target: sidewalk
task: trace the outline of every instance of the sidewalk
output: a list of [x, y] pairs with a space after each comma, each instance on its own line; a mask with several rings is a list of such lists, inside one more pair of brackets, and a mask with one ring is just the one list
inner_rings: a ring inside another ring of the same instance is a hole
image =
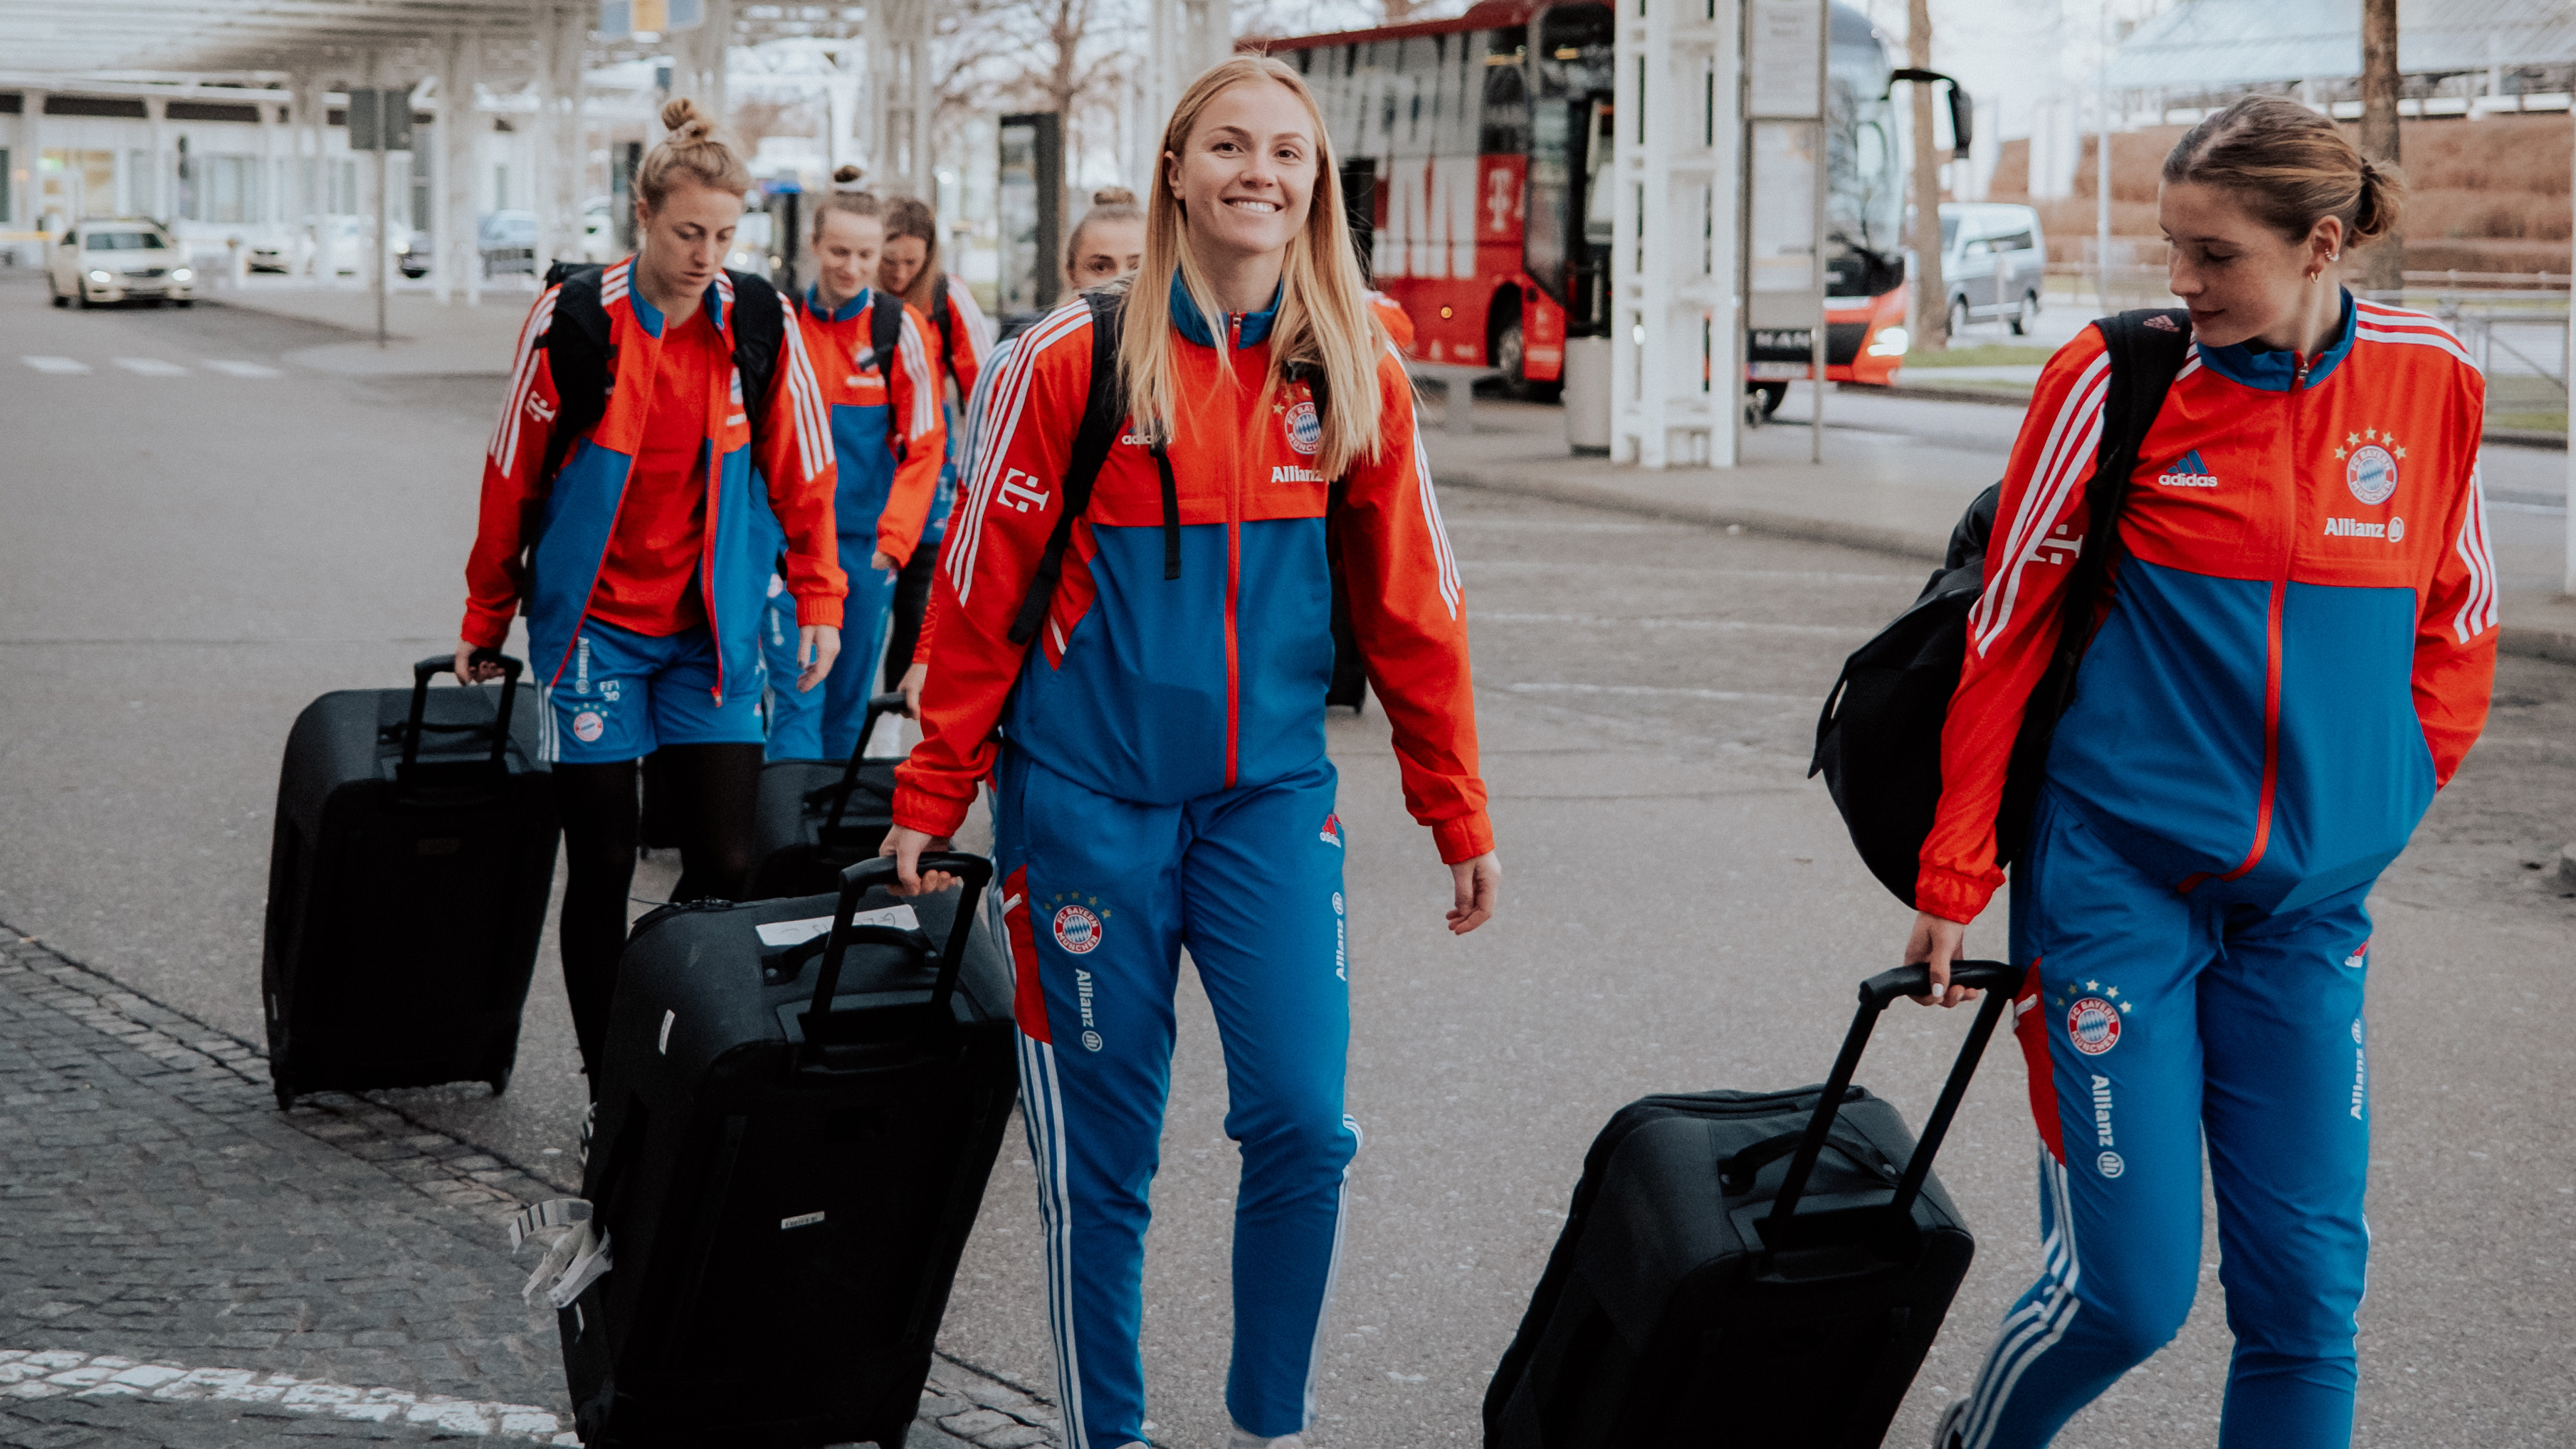
[[[258, 1052], [0, 925], [0, 1446], [220, 1449], [293, 1443], [321, 1448], [458, 1441], [574, 1444], [552, 1312], [519, 1298], [528, 1263], [510, 1261], [503, 1224], [523, 1204], [556, 1195], [525, 1172], [377, 1105], [329, 1095], [277, 1113]], [[1040, 1400], [968, 1367], [941, 1359], [906, 1449], [1017, 1449], [1048, 1442], [1056, 1420]]]
[[202, 294], [203, 303], [261, 311], [341, 328], [351, 334], [353, 341], [304, 348], [286, 355], [289, 361], [321, 371], [357, 376], [508, 375], [518, 332], [537, 294], [522, 278], [508, 275], [485, 286], [480, 306], [468, 306], [461, 297], [442, 308], [423, 284], [407, 284], [387, 296], [387, 346], [376, 345], [374, 292], [353, 286], [323, 286], [304, 279], [256, 277], [241, 289], [225, 288]]
[[[1424, 404], [1422, 428], [1437, 485], [1488, 489], [1788, 537], [1844, 544], [1936, 565], [1962, 509], [1997, 475], [1996, 454], [1832, 424], [1840, 394], [1827, 398], [1826, 464], [1809, 463], [1809, 433], [1803, 422], [1776, 422], [1743, 434], [1743, 462], [1735, 469], [1677, 468], [1657, 472], [1572, 454], [1565, 448], [1562, 411], [1553, 407], [1478, 399], [1471, 409], [1478, 433], [1464, 439], [1447, 431], [1445, 407], [1435, 396]], [[2576, 664], [2576, 598], [2508, 586], [2501, 598], [2503, 652]]]

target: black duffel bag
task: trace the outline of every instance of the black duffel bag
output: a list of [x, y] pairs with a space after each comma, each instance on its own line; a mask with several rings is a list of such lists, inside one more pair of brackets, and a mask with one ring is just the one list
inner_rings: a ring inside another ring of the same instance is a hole
[[[1987, 549], [1998, 509], [1999, 483], [1981, 492], [1955, 527], [1945, 559], [1913, 605], [1849, 657], [1821, 712], [1809, 776], [1822, 774], [1867, 867], [1900, 900], [1913, 906], [1919, 857], [1940, 797], [1943, 726], [1963, 669], [1969, 614], [1984, 591]], [[2022, 847], [2056, 723], [2073, 700], [2077, 667], [2101, 616], [2120, 511], [2145, 437], [2189, 351], [2189, 318], [2184, 309], [2146, 309], [2096, 320], [2110, 355], [2094, 479], [2116, 479], [2117, 486], [2088, 488], [2089, 519], [2063, 599], [2062, 623], [2049, 667], [2035, 686], [2014, 745], [1997, 820], [1997, 862], [2009, 863]]]

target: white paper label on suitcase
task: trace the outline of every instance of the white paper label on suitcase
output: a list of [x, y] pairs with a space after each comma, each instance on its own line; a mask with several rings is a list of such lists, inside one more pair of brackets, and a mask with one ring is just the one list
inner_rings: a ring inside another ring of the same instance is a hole
[[[755, 929], [764, 946], [775, 948], [794, 946], [829, 933], [834, 919], [829, 915], [810, 919], [762, 924]], [[851, 923], [858, 926], [877, 925], [916, 930], [921, 928], [917, 915], [909, 904], [857, 913]]]

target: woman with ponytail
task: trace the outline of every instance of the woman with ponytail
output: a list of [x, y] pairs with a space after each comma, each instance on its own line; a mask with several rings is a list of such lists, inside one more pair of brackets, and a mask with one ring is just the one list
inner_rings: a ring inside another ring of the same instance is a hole
[[[773, 681], [767, 752], [771, 759], [841, 758], [856, 749], [897, 576], [917, 550], [935, 553], [935, 543], [922, 537], [946, 456], [946, 431], [926, 322], [918, 311], [876, 286], [884, 236], [881, 202], [865, 191], [836, 190], [817, 197], [811, 239], [817, 278], [792, 309], [828, 415], [838, 480], [834, 508], [841, 567], [852, 583], [844, 619], [851, 664], [828, 678], [820, 697], [786, 687], [797, 628], [783, 577], [773, 579], [766, 635]], [[844, 166], [834, 180], [855, 183], [859, 168]]]
[[[993, 344], [993, 332], [966, 283], [943, 268], [935, 213], [927, 202], [903, 196], [887, 203], [885, 248], [880, 265], [880, 285], [921, 312], [931, 322], [940, 400], [953, 441], [959, 413], [977, 386]], [[922, 538], [923, 545], [903, 571], [895, 590], [883, 677], [885, 689], [895, 689], [917, 645], [927, 607], [932, 566], [947, 525], [956, 491], [958, 456], [952, 446]]]
[[[1225, 1398], [1236, 1446], [1303, 1444], [1359, 1134], [1342, 1094], [1350, 1017], [1341, 823], [1322, 724], [1335, 560], [1345, 573], [1359, 640], [1391, 725], [1407, 804], [1450, 869], [1449, 931], [1472, 932], [1494, 912], [1500, 877], [1477, 761], [1464, 599], [1420, 450], [1407, 378], [1368, 309], [1342, 217], [1337, 164], [1313, 98], [1291, 66], [1238, 55], [1193, 82], [1168, 123], [1148, 202], [1142, 266], [1126, 293], [1114, 354], [1120, 417], [1086, 506], [1067, 514], [1066, 467], [1094, 382], [1095, 295], [1075, 299], [1024, 334], [993, 384], [992, 408], [937, 580], [938, 621], [920, 713], [925, 737], [899, 771], [889, 852], [907, 892], [947, 883], [918, 873], [919, 852], [960, 826], [988, 774], [994, 783], [1000, 905], [1017, 967], [1024, 1112], [1039, 1176], [1061, 1399], [1071, 1449], [1125, 1449], [1144, 1440], [1140, 1271], [1173, 1036], [1177, 960], [1185, 946], [1211, 999], [1228, 1066], [1229, 1132], [1243, 1149], [1234, 1243], [1234, 1358]], [[1040, 584], [1042, 561], [1060, 536], [1062, 577]]]
[[[1144, 215], [1131, 191], [1121, 187], [1104, 187], [1094, 193], [1092, 205], [1076, 223], [1066, 245], [1063, 276], [1067, 292], [1079, 292], [1118, 281], [1141, 266], [1144, 235]], [[971, 392], [952, 441], [952, 456], [962, 459], [972, 456], [987, 409], [991, 386], [1018, 339], [1014, 336], [996, 342]], [[901, 656], [889, 650], [887, 675], [906, 696], [905, 715], [915, 717], [936, 615], [932, 614], [919, 625], [919, 635]], [[923, 605], [930, 603], [925, 573]], [[908, 666], [897, 676], [897, 658]]]
[[[1944, 1005], [1973, 994], [1947, 984], [1967, 927], [2006, 879], [1996, 862], [1996, 815], [2026, 702], [2056, 651], [2073, 551], [2109, 547], [2110, 597], [2080, 612], [2093, 631], [2013, 868], [2009, 952], [2026, 971], [2015, 1011], [2038, 1130], [2044, 1272], [2007, 1316], [1973, 1391], [1942, 1418], [1937, 1449], [2033, 1449], [2179, 1330], [2202, 1281], [2202, 1160], [2215, 1187], [2227, 1321], [2236, 1338], [2218, 1441], [2223, 1449], [2339, 1449], [2351, 1440], [2370, 1166], [2364, 986], [2374, 957], [2366, 896], [2483, 728], [2497, 642], [2496, 580], [2478, 477], [2484, 381], [2462, 346], [2430, 316], [2353, 296], [2341, 283], [2345, 253], [2394, 229], [2403, 188], [2391, 172], [2360, 157], [2333, 121], [2282, 97], [2249, 97], [2195, 125], [2165, 160], [2158, 208], [2186, 318], [2154, 313], [2142, 325], [2190, 334], [2190, 347], [2126, 480], [2091, 477], [2112, 381], [2104, 334], [2090, 327], [2047, 365], [2003, 482], [1971, 644], [1943, 732], [1940, 806], [1922, 854], [1906, 962], [1927, 962]], [[2088, 538], [2092, 492], [2110, 486], [2124, 498], [2113, 538]]]
[[[832, 537], [832, 444], [813, 405], [818, 388], [783, 302], [764, 280], [721, 270], [753, 178], [688, 99], [674, 99], [661, 115], [668, 134], [636, 171], [638, 253], [601, 270], [583, 269], [541, 294], [520, 336], [508, 399], [484, 460], [479, 532], [466, 567], [469, 597], [455, 664], [461, 680], [498, 676], [491, 658], [523, 608], [567, 851], [560, 947], [584, 1066], [596, 1083], [638, 846], [637, 758], [659, 751], [682, 846], [678, 899], [733, 897], [751, 864], [753, 806], [763, 741], [761, 620], [764, 586], [778, 563], [794, 608], [793, 689], [811, 691], [832, 671], [846, 586]], [[747, 327], [780, 340], [765, 389], [737, 369], [736, 338]]]

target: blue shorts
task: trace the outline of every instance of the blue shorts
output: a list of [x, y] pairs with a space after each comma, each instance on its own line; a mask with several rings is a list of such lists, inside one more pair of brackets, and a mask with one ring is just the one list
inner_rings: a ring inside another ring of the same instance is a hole
[[592, 618], [581, 627], [570, 663], [559, 677], [541, 690], [544, 755], [550, 762], [605, 763], [637, 759], [665, 745], [728, 743], [759, 744], [763, 738], [758, 685], [734, 690], [720, 706], [715, 700], [718, 655], [708, 628], [700, 626], [665, 637], [646, 636]]

